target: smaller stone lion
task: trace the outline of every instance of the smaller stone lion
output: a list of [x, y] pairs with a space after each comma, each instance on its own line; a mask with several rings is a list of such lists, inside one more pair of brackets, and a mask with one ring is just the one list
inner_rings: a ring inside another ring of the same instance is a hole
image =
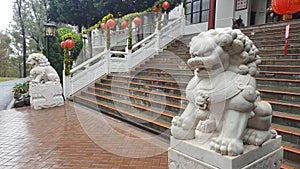
[[51, 66], [46, 57], [46, 56], [41, 53], [34, 53], [30, 54], [26, 62], [28, 64], [33, 66], [33, 67], [30, 72], [30, 78], [32, 83], [39, 83], [60, 82], [59, 76], [58, 75], [54, 68]]

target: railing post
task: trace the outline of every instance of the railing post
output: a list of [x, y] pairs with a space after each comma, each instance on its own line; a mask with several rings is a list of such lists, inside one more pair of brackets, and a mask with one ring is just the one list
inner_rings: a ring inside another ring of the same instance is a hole
[[106, 53], [105, 56], [106, 54], [107, 68], [107, 73], [110, 74], [112, 69], [111, 68], [111, 54], [110, 49], [107, 49]]
[[159, 51], [160, 49], [160, 32], [161, 31], [157, 30], [156, 41], [156, 50]]
[[132, 50], [128, 50], [127, 53], [126, 57], [127, 61], [127, 69], [126, 67], [127, 71], [129, 71], [132, 64]]
[[183, 3], [180, 5], [182, 6], [181, 9], [180, 18], [181, 16], [181, 35], [184, 35], [185, 23], [185, 9], [183, 5]]
[[73, 90], [71, 89], [72, 85], [71, 83], [71, 79], [70, 75], [68, 76], [65, 75], [65, 70], [63, 70], [63, 94], [65, 101], [70, 95], [70, 90]]

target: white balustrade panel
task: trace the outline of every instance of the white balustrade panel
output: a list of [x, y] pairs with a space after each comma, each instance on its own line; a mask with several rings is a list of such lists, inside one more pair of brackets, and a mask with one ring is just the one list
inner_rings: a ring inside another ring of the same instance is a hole
[[127, 72], [129, 71], [128, 62], [127, 58], [111, 58], [111, 72]]
[[63, 85], [64, 89], [64, 95], [66, 98], [70, 96], [86, 86], [102, 76], [108, 73], [109, 71], [109, 64], [107, 61], [106, 56], [110, 54], [106, 50], [98, 55], [89, 60], [88, 60], [77, 66], [73, 69], [69, 72], [71, 72], [71, 76], [64, 76], [64, 81]]
[[175, 39], [181, 36], [182, 34], [182, 29], [181, 31], [182, 25], [182, 18], [179, 18], [167, 26], [163, 28], [160, 32], [159, 39], [159, 48], [163, 48], [164, 47], [169, 43]]
[[105, 36], [103, 34], [97, 33], [99, 34], [94, 34], [92, 37], [92, 47], [95, 48], [105, 47]]
[[95, 64], [90, 67], [85, 71], [79, 73], [72, 77], [71, 78], [71, 82], [72, 94], [73, 94], [80, 90], [89, 84], [93, 82], [104, 75], [107, 74], [108, 71], [107, 64], [106, 60], [102, 60]]

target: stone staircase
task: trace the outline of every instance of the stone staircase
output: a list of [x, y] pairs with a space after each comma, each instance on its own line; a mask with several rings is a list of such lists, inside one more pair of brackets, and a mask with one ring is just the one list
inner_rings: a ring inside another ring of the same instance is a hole
[[78, 93], [74, 97], [74, 101], [78, 103], [103, 113], [147, 130], [166, 138], [169, 139], [170, 135], [170, 131], [171, 121], [174, 116], [183, 112], [187, 103], [185, 96], [185, 90], [187, 83], [193, 75], [193, 73], [187, 65], [186, 62], [190, 57], [188, 53], [188, 48], [185, 42], [189, 42], [192, 36], [186, 36], [179, 40], [175, 40], [171, 43], [162, 51], [138, 66], [133, 70], [127, 73], [112, 73], [98, 80]]
[[[289, 22], [280, 22], [276, 24], [269, 24], [247, 27], [242, 30], [254, 43], [259, 48], [262, 64], [259, 66], [260, 70], [260, 74], [257, 78], [257, 87], [261, 94], [262, 98], [272, 104], [273, 112], [272, 128], [276, 129], [278, 133], [283, 136], [282, 145], [285, 151], [284, 152], [284, 164], [281, 168], [300, 168], [300, 61], [300, 20], [295, 20]], [[288, 54], [284, 55], [285, 38], [285, 24], [290, 23], [290, 35], [288, 40], [287, 53]]]
[[[187, 45], [192, 36], [185, 36], [177, 40], [172, 41], [165, 49], [127, 73], [116, 73], [110, 74], [98, 80], [78, 93], [74, 97], [74, 101], [85, 106], [118, 119], [129, 123], [151, 132], [158, 134], [168, 139], [170, 135], [171, 118], [183, 112], [187, 103], [185, 96], [185, 89], [188, 82], [192, 77], [193, 73], [185, 62], [190, 58]], [[284, 42], [285, 22], [247, 27], [241, 30], [253, 40], [255, 45], [259, 48], [262, 60], [262, 64], [260, 65], [261, 73], [257, 78], [257, 86], [263, 99], [271, 103], [274, 111], [272, 128], [276, 129], [279, 134], [283, 136], [284, 158], [284, 163], [281, 168], [300, 168], [300, 61], [300, 32], [297, 31], [300, 26], [300, 19], [290, 22], [291, 26], [287, 55], [283, 56]]]

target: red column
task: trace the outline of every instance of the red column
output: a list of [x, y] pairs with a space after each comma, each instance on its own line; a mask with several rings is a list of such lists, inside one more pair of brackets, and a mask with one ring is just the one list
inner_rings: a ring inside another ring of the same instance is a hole
[[215, 27], [215, 15], [216, 11], [215, 13], [216, 9], [216, 0], [210, 0], [209, 8], [209, 12], [208, 25], [208, 30], [210, 29], [214, 29]]

